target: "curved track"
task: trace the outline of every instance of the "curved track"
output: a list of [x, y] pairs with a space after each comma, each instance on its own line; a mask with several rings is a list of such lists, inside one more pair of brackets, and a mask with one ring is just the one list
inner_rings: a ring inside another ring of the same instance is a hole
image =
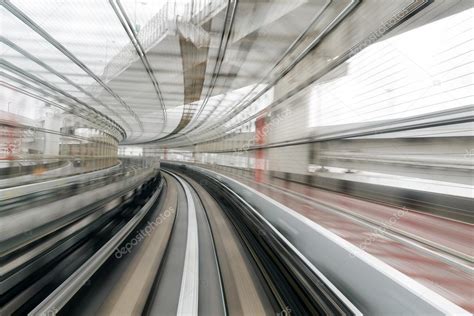
[[[44, 271], [54, 266], [46, 275], [23, 287], [14, 284], [5, 303], [9, 313], [32, 314], [52, 313], [70, 315], [98, 314], [105, 315], [228, 315], [312, 314], [351, 315], [359, 313], [353, 306], [348, 306], [338, 291], [333, 291], [294, 248], [267, 222], [240, 197], [215, 179], [200, 177], [185, 170], [162, 170], [160, 182], [155, 181], [145, 195], [141, 195], [139, 206], [122, 208], [106, 217], [86, 217], [41, 243], [25, 252], [34, 257], [47, 248], [63, 255], [44, 257]], [[66, 241], [52, 249], [54, 238]], [[64, 250], [68, 245], [72, 246], [69, 252]], [[89, 226], [88, 221], [96, 224]], [[29, 280], [26, 276], [23, 284]]]

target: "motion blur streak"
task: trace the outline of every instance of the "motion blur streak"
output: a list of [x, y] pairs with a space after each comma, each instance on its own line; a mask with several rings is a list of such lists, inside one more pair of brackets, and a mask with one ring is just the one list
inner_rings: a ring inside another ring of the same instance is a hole
[[474, 313], [474, 211], [473, 207], [474, 111], [474, 9], [472, 0], [150, 0], [2, 0], [0, 8], [0, 302], [2, 315], [89, 315], [93, 314], [128, 315], [389, 315], [469, 315]]

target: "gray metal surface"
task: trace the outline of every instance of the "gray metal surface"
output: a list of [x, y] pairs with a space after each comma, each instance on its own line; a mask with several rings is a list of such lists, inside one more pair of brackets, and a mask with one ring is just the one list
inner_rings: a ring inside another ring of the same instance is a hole
[[[127, 189], [131, 189], [135, 186], [139, 186], [153, 175], [153, 170], [149, 170], [136, 175], [131, 178], [126, 178], [122, 181], [110, 184], [90, 192], [87, 192], [45, 205], [14, 213], [9, 213], [1, 217], [0, 228], [2, 232], [0, 239], [0, 253], [5, 253], [14, 249], [26, 240], [33, 240], [42, 236], [48, 232], [59, 228], [79, 216], [77, 212], [82, 210], [95, 201], [107, 198]], [[64, 209], [64, 205], [69, 206]]]
[[45, 300], [29, 313], [29, 315], [41, 315], [51, 313], [52, 310], [55, 313], [61, 309], [85, 283], [101, 266], [134, 229], [146, 215], [155, 202], [161, 191], [162, 183], [149, 200], [131, 220], [115, 235], [97, 252], [77, 270], [65, 281], [48, 296]]
[[[135, 315], [142, 313], [146, 304], [148, 294], [158, 270], [156, 266], [156, 260], [161, 261], [163, 252], [168, 240], [168, 234], [174, 222], [174, 214], [165, 213], [165, 210], [176, 210], [177, 194], [175, 186], [169, 184], [165, 175], [166, 182], [155, 206], [129, 237], [123, 242], [121, 246], [94, 275], [86, 284], [60, 312], [65, 315], [114, 315], [118, 314]], [[165, 214], [170, 214], [167, 218]]]
[[34, 177], [30, 175], [0, 181], [0, 187], [5, 187], [0, 190], [0, 201], [30, 194], [46, 190], [49, 190], [64, 186], [72, 183], [88, 181], [98, 177], [104, 176], [120, 169], [122, 163], [120, 162], [115, 166], [97, 171], [96, 171], [78, 175], [70, 176], [63, 178], [56, 179], [34, 183], [23, 185], [22, 184], [29, 181], [33, 181]]
[[[220, 276], [219, 265], [217, 259], [213, 238], [205, 211], [200, 199], [195, 191], [191, 190], [192, 197], [194, 198], [197, 220], [197, 225], [199, 237], [199, 298], [198, 315], [226, 315], [226, 309], [224, 295]], [[185, 178], [187, 182], [189, 180]]]
[[178, 304], [177, 315], [198, 315], [199, 289], [199, 241], [197, 224], [196, 209], [189, 185], [179, 177], [177, 178], [183, 187], [186, 196], [188, 211], [188, 228], [187, 237], [182, 280]]
[[[199, 196], [201, 202], [204, 206], [212, 233], [220, 271], [221, 275], [227, 313], [233, 315], [273, 315], [278, 311], [275, 311], [268, 293], [264, 285], [260, 280], [257, 274], [257, 268], [251, 263], [252, 259], [248, 254], [240, 240], [235, 228], [217, 202], [203, 187], [191, 178], [183, 177], [188, 181]], [[199, 308], [203, 315], [210, 315], [204, 313], [200, 304]]]
[[150, 303], [146, 314], [151, 315], [176, 315], [180, 295], [182, 275], [183, 275], [184, 262], [188, 224], [188, 215], [187, 200], [184, 192], [181, 186], [177, 184], [178, 196], [178, 202], [176, 216], [174, 225], [163, 264], [159, 272], [160, 274], [156, 280], [157, 284], [154, 292], [149, 299]]
[[374, 315], [442, 315], [446, 314], [469, 315], [468, 312], [405, 275], [332, 233], [314, 222], [255, 190], [228, 177], [197, 167], [190, 167], [204, 174], [210, 175], [228, 186], [237, 193], [244, 197], [246, 201], [255, 207], [269, 222], [278, 227], [280, 222], [284, 221], [291, 230], [284, 230], [280, 229], [280, 233], [293, 242], [291, 243], [336, 286], [365, 314]]

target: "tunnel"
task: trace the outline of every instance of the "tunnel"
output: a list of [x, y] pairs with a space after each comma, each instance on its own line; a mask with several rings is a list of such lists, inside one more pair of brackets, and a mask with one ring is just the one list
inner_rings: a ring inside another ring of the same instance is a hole
[[472, 315], [474, 311], [474, 119], [474, 1], [467, 0], [1, 0], [0, 41], [0, 315], [156, 315], [203, 316], [276, 315]]

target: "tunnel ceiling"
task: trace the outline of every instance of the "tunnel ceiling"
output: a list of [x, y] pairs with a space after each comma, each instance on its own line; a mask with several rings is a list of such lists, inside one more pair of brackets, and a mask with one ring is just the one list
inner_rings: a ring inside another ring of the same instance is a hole
[[20, 94], [69, 109], [74, 113], [82, 115], [118, 136], [124, 144], [190, 144], [204, 141], [202, 135], [216, 129], [221, 133], [236, 120], [235, 115], [252, 105], [257, 110], [268, 105], [271, 100], [273, 82], [297, 54], [306, 48], [310, 39], [317, 38], [340, 14], [349, 12], [357, 1], [340, 1], [336, 3], [322, 0], [302, 1], [295, 0], [263, 1], [226, 1], [222, 0], [165, 2], [152, 0], [70, 1], [57, 0], [45, 1], [14, 0], [2, 2], [1, 16], [3, 32], [1, 37], [2, 53], [2, 86]]

